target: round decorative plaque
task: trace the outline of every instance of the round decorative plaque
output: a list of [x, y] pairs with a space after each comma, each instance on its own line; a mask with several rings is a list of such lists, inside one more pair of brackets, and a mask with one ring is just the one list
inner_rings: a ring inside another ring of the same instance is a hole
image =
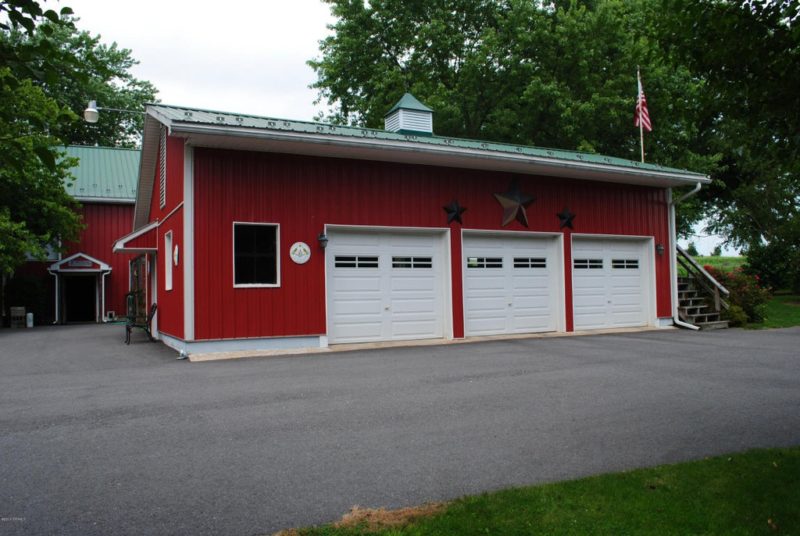
[[297, 264], [305, 264], [310, 258], [311, 254], [311, 250], [309, 246], [304, 242], [296, 242], [290, 246], [290, 259]]

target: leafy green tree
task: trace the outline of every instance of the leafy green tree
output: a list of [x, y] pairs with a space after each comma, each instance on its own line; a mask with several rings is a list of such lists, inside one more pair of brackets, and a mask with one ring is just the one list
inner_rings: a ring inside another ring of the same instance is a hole
[[[711, 121], [700, 102], [705, 83], [663, 49], [655, 20], [663, 16], [661, 0], [564, 1], [544, 3], [521, 0], [439, 0], [417, 1], [393, 0], [327, 0], [336, 19], [332, 35], [319, 43], [321, 56], [308, 62], [317, 74], [318, 102], [326, 102], [330, 110], [320, 119], [382, 128], [383, 115], [408, 90], [435, 110], [434, 127], [436, 134], [603, 153], [639, 160], [639, 139], [632, 122], [636, 95], [636, 66], [641, 64], [654, 131], [646, 136], [647, 161], [709, 173], [714, 169], [720, 156], [714, 151], [696, 151], [697, 142]], [[702, 205], [696, 202], [682, 208], [681, 230], [685, 232], [699, 218]]]
[[694, 257], [699, 256], [699, 253], [696, 246], [694, 242], [689, 242], [687, 246], [687, 250], [686, 250], [688, 254]]
[[[73, 18], [57, 23], [43, 23], [32, 33], [17, 30], [6, 33], [3, 37], [11, 47], [39, 47], [46, 42], [51, 48], [51, 57], [68, 58], [52, 66], [57, 75], [54, 79], [41, 79], [37, 82], [47, 95], [67, 106], [77, 115], [81, 115], [89, 100], [96, 100], [99, 106], [143, 112], [144, 104], [155, 101], [157, 90], [150, 82], [139, 80], [131, 74], [130, 69], [138, 63], [132, 56], [130, 50], [118, 47], [116, 43], [106, 45], [100, 42], [100, 37], [76, 29]], [[138, 145], [144, 116], [138, 113], [125, 113], [109, 112], [104, 120], [92, 125], [79, 120], [65, 123], [52, 133], [68, 144], [134, 147]], [[49, 59], [40, 57], [29, 62], [15, 74], [22, 75], [31, 66], [38, 70]]]
[[80, 220], [74, 209], [77, 205], [65, 191], [64, 184], [71, 179], [69, 168], [77, 163], [74, 159], [64, 158], [62, 152], [54, 149], [60, 141], [47, 133], [49, 125], [56, 126], [75, 117], [70, 111], [49, 98], [29, 80], [16, 80], [7, 69], [0, 69], [0, 148], [0, 253], [0, 273], [8, 275], [30, 255], [44, 258], [48, 246], [57, 245], [59, 239], [69, 240], [76, 238], [80, 229]]
[[653, 0], [609, 0], [602, 2], [557, 2], [552, 6], [524, 0], [430, 0], [425, 2], [397, 0], [327, 0], [337, 20], [333, 34], [320, 43], [321, 56], [309, 62], [318, 74], [319, 101], [326, 101], [330, 107], [326, 120], [381, 128], [384, 114], [405, 91], [410, 91], [435, 110], [435, 131], [439, 134], [606, 153], [639, 159], [638, 137], [632, 123], [636, 92], [635, 66], [642, 65], [650, 99], [651, 114], [658, 128], [648, 137], [648, 160], [702, 170], [711, 169], [715, 158], [693, 152], [688, 143], [698, 135], [701, 111], [695, 103], [703, 85], [686, 69], [669, 61], [661, 51], [652, 21], [659, 15], [659, 3]]
[[0, 151], [0, 274], [8, 275], [29, 256], [44, 258], [48, 248], [77, 239], [81, 224], [76, 202], [65, 193], [64, 186], [72, 178], [68, 170], [77, 164], [76, 160], [66, 158], [59, 146], [70, 143], [130, 146], [136, 142], [142, 119], [141, 115], [118, 116], [93, 126], [85, 124], [78, 118], [90, 97], [98, 100], [101, 106], [139, 110], [144, 102], [155, 100], [155, 89], [151, 84], [135, 79], [128, 70], [135, 64], [129, 50], [101, 44], [98, 37], [76, 30], [71, 9], [66, 7], [57, 12], [43, 8], [42, 3], [32, 0], [0, 0]]
[[[744, 247], [753, 261], [750, 267], [778, 289], [800, 279], [800, 116], [800, 2], [796, 0], [759, 1], [703, 0], [665, 0], [665, 12], [673, 14], [659, 21], [665, 39], [674, 55], [704, 81], [706, 89], [700, 96], [710, 122], [697, 143], [701, 151], [720, 155], [719, 164], [713, 171], [714, 184], [698, 197], [711, 221], [710, 229], [726, 236], [730, 242]], [[780, 278], [771, 274], [776, 265], [786, 266]]]
[[[65, 158], [57, 148], [61, 141], [51, 133], [78, 118], [67, 108], [45, 94], [39, 84], [46, 81], [54, 82], [57, 78], [56, 64], [60, 61], [51, 43], [45, 41], [37, 46], [28, 45], [12, 46], [6, 39], [9, 32], [20, 29], [32, 33], [41, 22], [46, 20], [53, 24], [61, 24], [60, 15], [51, 10], [42, 10], [38, 3], [30, 0], [10, 0], [0, 2], [0, 14], [4, 13], [8, 20], [0, 24], [0, 104], [0, 212], [0, 275], [8, 275], [30, 255], [44, 257], [48, 246], [57, 245], [59, 238], [68, 240], [76, 238], [80, 229], [80, 220], [74, 209], [75, 203], [64, 191], [64, 182], [70, 179], [69, 168], [75, 162]], [[69, 8], [63, 8], [62, 14], [70, 14]]]

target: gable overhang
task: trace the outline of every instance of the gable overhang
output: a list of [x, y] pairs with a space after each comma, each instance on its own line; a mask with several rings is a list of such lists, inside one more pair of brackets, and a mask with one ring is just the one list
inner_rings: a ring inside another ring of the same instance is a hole
[[159, 222], [155, 221], [143, 226], [135, 231], [118, 239], [114, 244], [112, 250], [115, 253], [127, 253], [132, 254], [153, 253], [157, 251], [157, 231]]
[[79, 252], [63, 259], [53, 264], [48, 268], [48, 272], [52, 274], [59, 273], [103, 273], [110, 272], [112, 269], [108, 264], [84, 253]]
[[162, 123], [148, 112], [145, 117], [142, 140], [142, 145], [134, 213], [133, 229], [136, 230], [148, 223], [154, 178], [158, 154], [159, 136]]
[[514, 173], [664, 188], [710, 183], [709, 177], [701, 174], [669, 169], [655, 169], [646, 165], [623, 165], [597, 162], [592, 159], [566, 159], [486, 149], [439, 145], [410, 141], [313, 133], [177, 121], [149, 107], [146, 122], [134, 228], [142, 227], [148, 220], [158, 147], [159, 125], [164, 124], [171, 135], [184, 138], [187, 145], [201, 147], [376, 161]]

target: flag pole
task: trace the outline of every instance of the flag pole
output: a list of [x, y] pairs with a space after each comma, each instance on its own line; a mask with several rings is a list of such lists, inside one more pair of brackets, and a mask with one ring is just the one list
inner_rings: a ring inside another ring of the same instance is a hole
[[[641, 120], [641, 114], [640, 116], [639, 124], [640, 136], [641, 158], [641, 162], [644, 163], [645, 159], [644, 148], [643, 127], [643, 123]], [[637, 107], [641, 107], [641, 99], [642, 87], [641, 83], [640, 70], [637, 64], [637, 82], [638, 86], [637, 103]], [[642, 110], [639, 110], [640, 115]]]

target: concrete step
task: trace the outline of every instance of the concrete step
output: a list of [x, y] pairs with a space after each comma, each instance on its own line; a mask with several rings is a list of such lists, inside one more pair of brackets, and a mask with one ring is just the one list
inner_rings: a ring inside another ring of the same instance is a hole
[[720, 320], [720, 314], [715, 312], [711, 313], [687, 314], [689, 321], [694, 324], [699, 325], [700, 323], [704, 323], [715, 322]]
[[699, 322], [695, 324], [702, 330], [708, 330], [725, 329], [729, 328], [729, 322], [726, 320], [715, 320], [717, 321]]
[[684, 298], [679, 297], [679, 302], [681, 306], [690, 307], [695, 307], [703, 305], [706, 305], [706, 298], [701, 296], [694, 296], [690, 297], [682, 297]]

